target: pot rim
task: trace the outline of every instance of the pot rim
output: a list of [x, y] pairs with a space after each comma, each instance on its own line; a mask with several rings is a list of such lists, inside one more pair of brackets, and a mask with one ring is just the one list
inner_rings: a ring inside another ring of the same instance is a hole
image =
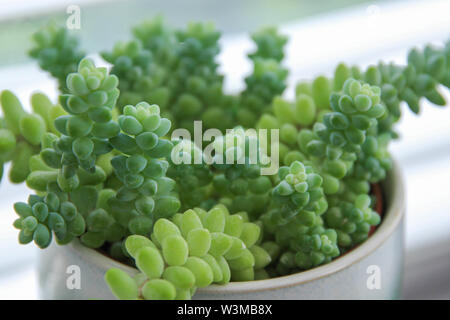
[[[386, 206], [385, 213], [381, 224], [369, 238], [357, 247], [343, 256], [336, 259], [324, 265], [315, 268], [290, 275], [263, 280], [259, 280], [239, 282], [231, 282], [225, 285], [211, 285], [207, 287], [198, 289], [198, 291], [204, 294], [233, 293], [248, 293], [258, 291], [275, 290], [302, 284], [329, 276], [342, 270], [348, 268], [366, 257], [382, 245], [391, 235], [396, 229], [402, 219], [405, 210], [405, 195], [402, 175], [398, 164], [393, 158], [393, 166], [387, 177], [382, 183]], [[132, 275], [138, 274], [138, 270], [115, 260], [93, 249], [85, 247], [78, 241], [74, 241], [68, 246], [71, 250], [75, 251], [86, 258], [106, 272], [109, 268], [118, 268]]]

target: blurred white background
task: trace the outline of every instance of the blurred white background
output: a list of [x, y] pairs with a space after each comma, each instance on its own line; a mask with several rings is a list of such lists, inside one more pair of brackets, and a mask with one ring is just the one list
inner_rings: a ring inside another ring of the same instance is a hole
[[[421, 46], [428, 42], [441, 44], [450, 38], [450, 0], [399, 1], [344, 1], [346, 8], [337, 9], [335, 4], [340, 1], [331, 1], [330, 10], [310, 10], [314, 14], [295, 19], [293, 13], [284, 21], [258, 21], [261, 25], [278, 23], [282, 32], [290, 36], [285, 65], [290, 69], [290, 87], [285, 95], [292, 96], [295, 82], [321, 74], [331, 75], [337, 63], [342, 62], [364, 66], [382, 60], [404, 63], [408, 49], [413, 46]], [[404, 107], [404, 116], [398, 128], [402, 138], [392, 145], [391, 151], [403, 169], [407, 191], [407, 206], [406, 239], [407, 259], [405, 269], [405, 298], [450, 298], [450, 249], [448, 245], [450, 237], [450, 108], [437, 108], [423, 101], [420, 117], [415, 116]], [[12, 208], [13, 202], [25, 200], [29, 192], [24, 185], [12, 185], [4, 178], [0, 188], [0, 299], [37, 299], [37, 288], [34, 267], [38, 250], [31, 246], [21, 246], [17, 244], [17, 231], [12, 226], [15, 216]], [[25, 102], [33, 91], [42, 91], [56, 100], [56, 84], [33, 63], [25, 59], [21, 60], [13, 55], [8, 55], [13, 64], [0, 62], [0, 89], [11, 89]], [[224, 33], [220, 61], [226, 80], [227, 89], [234, 92], [243, 86], [243, 77], [250, 72], [250, 65], [244, 54], [252, 49], [247, 33], [232, 28]], [[80, 3], [83, 29], [83, 9], [93, 1], [76, 1], [47, 0], [39, 2], [0, 0], [0, 35], [8, 33], [8, 22], [20, 17], [41, 14], [52, 11], [64, 16], [67, 5]], [[109, 1], [95, 1], [107, 7], [111, 5]], [[148, 18], [159, 12], [146, 12]], [[208, 15], [207, 19], [215, 21], [215, 16]], [[201, 2], [197, 1], [197, 10], [201, 9]], [[0, 59], [4, 49], [5, 43], [0, 50]], [[95, 35], [102, 38], [104, 33]]]

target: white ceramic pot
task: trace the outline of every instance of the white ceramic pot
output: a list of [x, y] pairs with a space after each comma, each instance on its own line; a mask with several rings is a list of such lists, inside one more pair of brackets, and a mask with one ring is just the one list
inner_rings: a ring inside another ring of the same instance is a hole
[[[230, 283], [224, 286], [214, 285], [198, 290], [193, 299], [362, 299], [395, 299], [401, 297], [404, 253], [404, 222], [405, 203], [403, 183], [398, 166], [396, 164], [383, 185], [385, 208], [385, 214], [381, 224], [370, 238], [358, 247], [341, 257], [325, 265], [303, 272], [287, 276], [266, 280]], [[113, 260], [94, 250], [84, 247], [78, 241], [66, 246], [53, 245], [41, 252], [39, 262], [39, 289], [41, 299], [114, 299], [103, 279], [105, 272], [112, 267], [120, 268], [134, 275], [137, 270]], [[78, 279], [81, 286], [78, 288], [76, 284]]]

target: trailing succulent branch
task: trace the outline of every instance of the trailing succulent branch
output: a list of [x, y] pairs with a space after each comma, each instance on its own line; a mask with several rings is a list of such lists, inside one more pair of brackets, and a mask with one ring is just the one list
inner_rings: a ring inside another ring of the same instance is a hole
[[216, 153], [213, 165], [214, 176], [213, 181], [213, 186], [215, 190], [220, 196], [220, 201], [228, 206], [233, 213], [244, 211], [253, 218], [257, 218], [259, 215], [270, 202], [269, 193], [272, 187], [272, 182], [269, 176], [265, 176], [261, 175], [261, 170], [264, 166], [265, 155], [256, 136], [246, 134], [243, 128], [238, 127], [219, 138], [214, 141]]
[[128, 43], [118, 43], [111, 52], [105, 52], [101, 55], [109, 62], [113, 64], [112, 73], [125, 80], [118, 85], [122, 93], [119, 99], [119, 109], [126, 104], [135, 104], [141, 101], [159, 105], [163, 114], [169, 116], [176, 126], [188, 129], [192, 132], [194, 120], [203, 120], [206, 127], [224, 130], [233, 126], [233, 117], [232, 108], [234, 104], [234, 98], [223, 94], [223, 76], [218, 73], [216, 59], [220, 50], [218, 43], [220, 34], [211, 23], [190, 23], [186, 30], [174, 30], [166, 26], [160, 17], [152, 21], [145, 21], [133, 29], [133, 33], [136, 39]]
[[[113, 258], [136, 267], [140, 273], [132, 276], [119, 269], [110, 269], [104, 278], [114, 294], [121, 299], [190, 299], [197, 289], [213, 284], [264, 279], [306, 270], [329, 262], [366, 240], [382, 218], [374, 209], [377, 199], [371, 194], [371, 185], [383, 180], [393, 165], [387, 146], [396, 137], [394, 126], [401, 116], [400, 107], [403, 101], [417, 114], [422, 96], [437, 106], [446, 104], [440, 89], [450, 86], [450, 42], [441, 48], [427, 46], [424, 50], [412, 49], [405, 66], [379, 63], [364, 70], [339, 64], [332, 78], [322, 76], [298, 83], [294, 102], [281, 97], [286, 86], [287, 71], [282, 65], [287, 38], [270, 27], [252, 35], [257, 49], [248, 55], [255, 69], [245, 80], [246, 88], [236, 95], [224, 94], [223, 77], [218, 71], [219, 33], [211, 24], [192, 23], [184, 30], [170, 29], [160, 17], [134, 27], [132, 41], [119, 43], [101, 55], [111, 65], [110, 69], [98, 67], [79, 50], [77, 41], [64, 29], [51, 25], [36, 33], [31, 56], [60, 83], [61, 94], [56, 105], [40, 92], [31, 97], [32, 113], [26, 112], [15, 95], [5, 89], [0, 97], [3, 116], [0, 120], [0, 163], [11, 163], [9, 178], [14, 183], [25, 182], [34, 192], [27, 201], [14, 204], [18, 218], [13, 224], [19, 230], [19, 242], [25, 244], [33, 241], [41, 248], [49, 247], [53, 239], [60, 245], [79, 239], [85, 246], [103, 251]], [[192, 133], [194, 120], [202, 120], [204, 128], [216, 128], [219, 133], [205, 150], [188, 138], [170, 140], [172, 129], [185, 128]], [[262, 142], [252, 129], [279, 129], [279, 144]], [[262, 175], [276, 151], [281, 165], [275, 175]]]
[[32, 40], [34, 45], [29, 52], [29, 55], [38, 62], [39, 66], [44, 70], [50, 73], [58, 82], [60, 91], [64, 93], [67, 92], [66, 79], [67, 75], [76, 71], [79, 63], [85, 54], [79, 47], [79, 41], [69, 30], [52, 23], [33, 34]]
[[[204, 163], [204, 155], [202, 150], [189, 140], [176, 141], [169, 161], [167, 176], [177, 182], [175, 188], [179, 196], [184, 210], [191, 208], [200, 207], [208, 210], [215, 202], [212, 198], [212, 193], [213, 189], [211, 184], [213, 177], [213, 173], [208, 165]], [[200, 160], [200, 164], [195, 162], [196, 158]]]
[[26, 112], [18, 98], [11, 91], [5, 90], [0, 94], [0, 102], [4, 117], [0, 119], [0, 181], [2, 176], [4, 163], [11, 162], [11, 166], [9, 172], [9, 178], [11, 182], [16, 183], [24, 182], [29, 174], [31, 169], [39, 166], [39, 161], [38, 157], [41, 147], [41, 136], [46, 132], [58, 133], [54, 125], [54, 120], [58, 117], [66, 113], [59, 105], [54, 105], [43, 93], [34, 93], [31, 98], [32, 113]]
[[238, 123], [247, 128], [251, 128], [255, 127], [258, 117], [270, 110], [271, 103], [276, 96], [281, 95], [286, 87], [286, 79], [288, 74], [288, 70], [282, 67], [281, 62], [284, 56], [284, 47], [287, 42], [287, 37], [278, 34], [276, 29], [272, 28], [266, 28], [251, 36], [257, 47], [255, 52], [248, 55], [252, 61], [254, 69], [252, 74], [245, 78], [246, 88], [241, 95], [236, 115]]
[[169, 220], [164, 218], [159, 220], [155, 223], [153, 232], [150, 238], [134, 235], [129, 236], [125, 242], [126, 251], [140, 272], [133, 277], [119, 269], [110, 269], [105, 276], [106, 281], [114, 294], [121, 299], [143, 299], [147, 300], [176, 299], [190, 299], [197, 289], [213, 284], [225, 284], [231, 281], [248, 281], [253, 280], [261, 274], [265, 274], [264, 268], [270, 261], [270, 254], [257, 244], [260, 240], [261, 231], [259, 226], [248, 221], [246, 215], [230, 214], [224, 205], [218, 205], [207, 211], [198, 208], [188, 210], [183, 213], [178, 213]]

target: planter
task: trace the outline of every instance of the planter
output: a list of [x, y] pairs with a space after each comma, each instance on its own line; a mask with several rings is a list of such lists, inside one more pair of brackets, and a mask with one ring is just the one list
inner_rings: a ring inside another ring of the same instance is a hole
[[[328, 264], [303, 272], [287, 276], [266, 280], [232, 283], [222, 286], [214, 285], [198, 290], [193, 299], [387, 299], [395, 299], [401, 297], [404, 251], [404, 219], [405, 203], [402, 179], [398, 166], [394, 163], [394, 167], [382, 185], [386, 203], [384, 216], [381, 224], [370, 238], [358, 247]], [[40, 253], [39, 266], [39, 281], [40, 299], [114, 299], [103, 279], [105, 272], [112, 267], [120, 268], [132, 274], [138, 273], [135, 269], [115, 261], [94, 250], [84, 247], [78, 241], [66, 246], [53, 245]], [[67, 283], [79, 275], [81, 288], [68, 289]], [[69, 266], [78, 266], [75, 269]]]

